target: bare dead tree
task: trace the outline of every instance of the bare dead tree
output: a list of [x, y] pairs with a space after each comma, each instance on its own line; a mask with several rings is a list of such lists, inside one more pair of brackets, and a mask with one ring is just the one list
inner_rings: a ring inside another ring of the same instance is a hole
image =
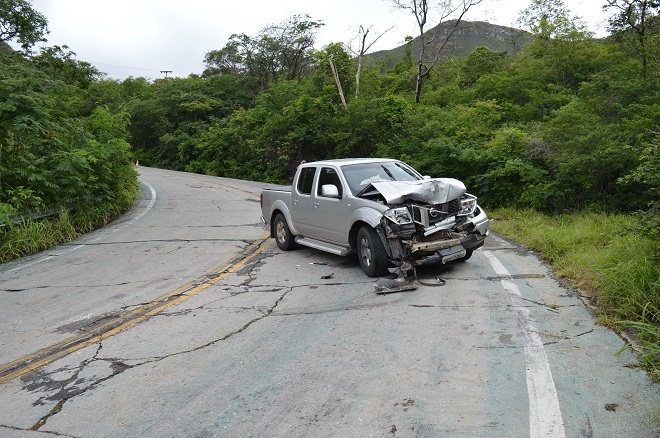
[[347, 110], [347, 105], [341, 84], [340, 79], [338, 74], [331, 56], [329, 56], [328, 59], [334, 79], [336, 83], [342, 104], [345, 110]]
[[[419, 48], [417, 56], [417, 70], [415, 100], [419, 104], [423, 82], [440, 59], [442, 51], [452, 37], [466, 13], [474, 6], [480, 4], [483, 0], [440, 0], [436, 2], [425, 0], [390, 0], [397, 8], [410, 11], [415, 17], [419, 31]], [[437, 31], [431, 32], [425, 32], [425, 28], [430, 18], [428, 13], [438, 10], [437, 25], [452, 19], [453, 23], [444, 36], [442, 41], [436, 44]]]
[[[375, 39], [371, 43], [367, 44], [367, 38], [372, 26], [365, 29], [364, 26], [360, 25], [357, 36], [345, 47], [357, 57], [358, 61], [356, 77], [356, 84], [355, 97], [359, 98], [359, 85], [363, 59], [366, 54], [377, 41], [386, 33], [393, 28], [393, 26], [381, 33], [377, 35]], [[351, 44], [356, 38], [358, 41], [358, 50], [353, 50]]]

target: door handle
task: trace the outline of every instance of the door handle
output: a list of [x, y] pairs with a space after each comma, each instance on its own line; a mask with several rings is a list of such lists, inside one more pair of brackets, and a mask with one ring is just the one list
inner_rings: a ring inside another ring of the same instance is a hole
[[313, 202], [313, 204], [316, 208], [317, 207], [320, 205], [318, 202]]
[[298, 204], [298, 200], [297, 199], [293, 199], [295, 200], [292, 200], [293, 204]]

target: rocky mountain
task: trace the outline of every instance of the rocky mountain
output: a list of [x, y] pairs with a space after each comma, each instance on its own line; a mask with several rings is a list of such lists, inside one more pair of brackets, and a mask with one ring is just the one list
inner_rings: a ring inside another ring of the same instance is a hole
[[[425, 40], [431, 43], [427, 47], [427, 53], [440, 53], [440, 58], [445, 59], [452, 57], [461, 57], [465, 56], [478, 47], [486, 47], [494, 51], [506, 52], [512, 54], [521, 52], [525, 45], [533, 39], [530, 33], [521, 30], [509, 27], [495, 25], [484, 22], [476, 22], [462, 21], [457, 25], [455, 21], [447, 21], [425, 32]], [[406, 49], [406, 44], [389, 50], [375, 52], [368, 54], [372, 62], [398, 62], [402, 60]], [[413, 57], [414, 59], [422, 41], [417, 35], [412, 42]], [[439, 47], [443, 44], [454, 27], [456, 27], [453, 34], [440, 52]]]

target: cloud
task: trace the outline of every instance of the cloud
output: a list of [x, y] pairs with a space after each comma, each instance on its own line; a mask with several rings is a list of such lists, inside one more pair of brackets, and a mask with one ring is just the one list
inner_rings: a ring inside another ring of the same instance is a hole
[[[33, 0], [32, 6], [48, 19], [50, 32], [48, 45], [66, 45], [77, 54], [78, 59], [89, 62], [112, 77], [122, 79], [128, 76], [163, 77], [160, 70], [172, 70], [174, 76], [185, 77], [192, 73], [200, 74], [204, 69], [203, 58], [208, 51], [223, 48], [231, 34], [257, 35], [264, 26], [281, 22], [294, 15], [310, 15], [312, 19], [324, 21], [325, 25], [318, 33], [317, 49], [331, 42], [347, 43], [356, 36], [359, 25], [372, 26], [372, 35], [380, 34], [391, 28], [372, 50], [387, 50], [401, 45], [407, 35], [417, 36], [418, 31], [414, 18], [409, 12], [393, 9], [391, 2], [384, 0], [336, 0], [330, 1], [288, 0], [215, 1], [199, 0], [117, 0], [111, 1], [69, 0]], [[519, 11], [528, 5], [528, 0], [485, 0], [471, 11], [465, 19], [487, 21], [495, 24], [514, 25]], [[598, 0], [579, 0], [575, 14], [586, 10], [592, 17], [599, 11]], [[436, 24], [431, 22], [426, 29]]]

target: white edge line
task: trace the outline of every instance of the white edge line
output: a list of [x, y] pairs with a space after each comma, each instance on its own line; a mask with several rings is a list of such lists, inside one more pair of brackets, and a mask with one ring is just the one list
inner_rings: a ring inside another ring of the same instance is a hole
[[501, 283], [504, 289], [509, 292], [516, 314], [517, 321], [523, 334], [526, 366], [526, 374], [529, 404], [530, 438], [566, 438], [556, 389], [545, 350], [534, 321], [528, 308], [523, 304], [521, 292], [513, 281], [510, 273], [496, 257], [489, 251], [482, 251], [488, 259], [495, 272], [502, 277]]
[[[122, 226], [121, 227], [112, 229], [99, 236], [80, 245], [71, 248], [63, 253], [72, 252], [84, 247], [89, 244], [96, 242], [109, 235], [120, 230], [121, 229], [131, 225], [145, 215], [155, 205], [156, 199], [156, 191], [152, 185], [140, 178], [139, 179], [140, 182], [146, 185], [149, 189], [151, 197], [150, 201], [147, 207], [138, 215]], [[55, 258], [56, 256], [51, 255], [42, 258], [3, 272], [15, 272]]]

